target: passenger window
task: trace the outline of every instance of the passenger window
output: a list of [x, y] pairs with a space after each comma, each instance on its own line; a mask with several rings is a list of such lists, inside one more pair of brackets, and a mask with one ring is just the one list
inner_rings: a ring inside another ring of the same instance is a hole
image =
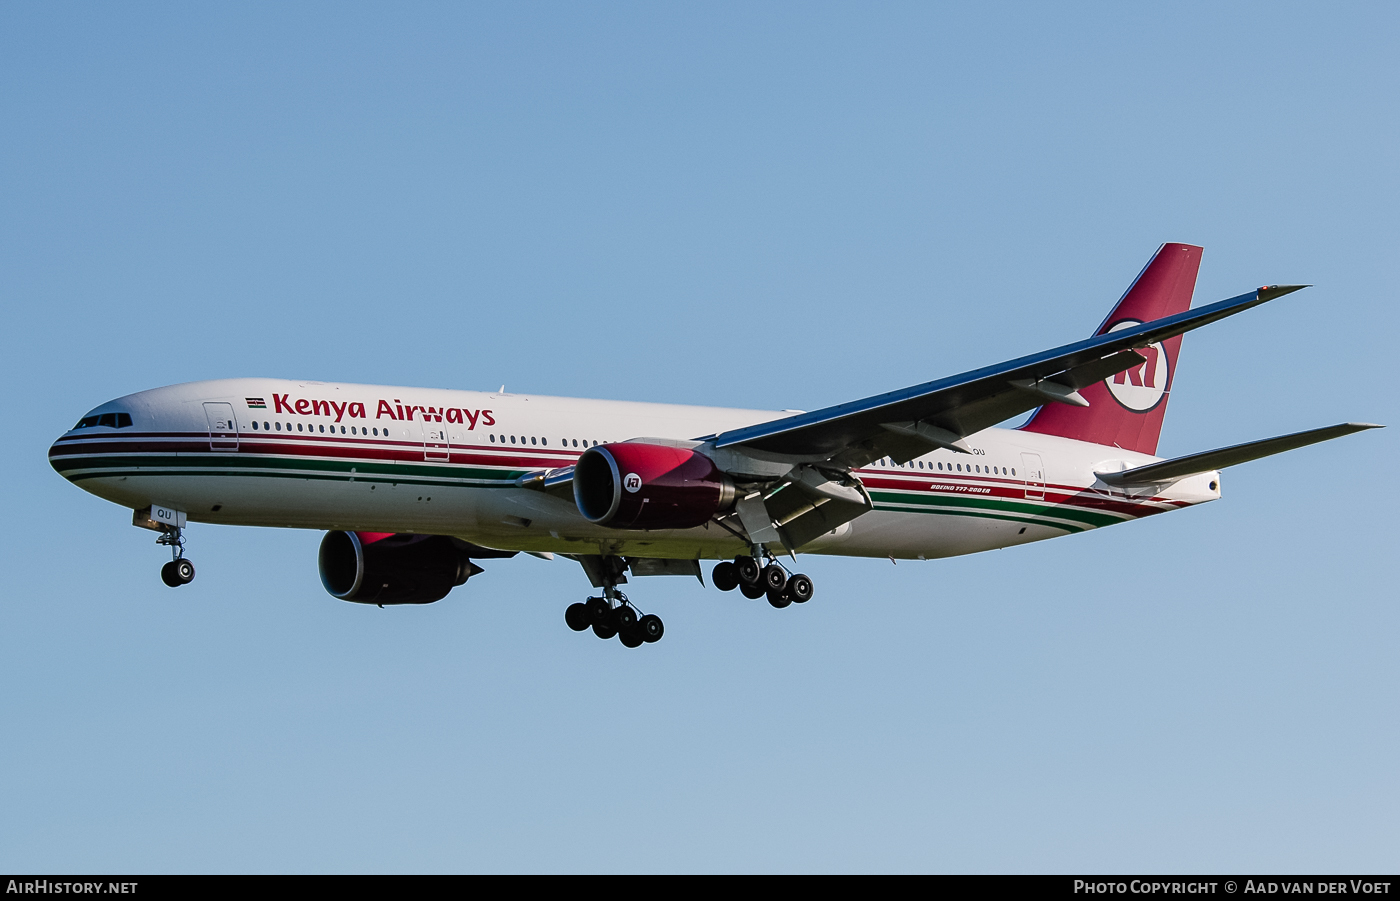
[[489, 435], [489, 439], [491, 443], [495, 443], [496, 438], [494, 434]]
[[513, 444], [517, 443], [516, 442], [516, 438], [514, 435], [510, 436], [510, 442]]
[[578, 439], [573, 439], [572, 442], [572, 446], [574, 447], [578, 447]]
[[1011, 475], [1014, 476], [1016, 475], [1016, 471], [1013, 467], [1011, 470]]
[[282, 429], [282, 425], [279, 421], [276, 425], [276, 430], [280, 431]]
[[259, 428], [259, 424], [257, 421], [253, 421], [252, 424], [252, 429], [254, 430], [258, 430]]
[[530, 441], [532, 445], [536, 445], [537, 443], [536, 438], [532, 436], [530, 439]]
[[303, 432], [303, 427], [302, 423], [297, 423], [297, 431], [301, 432], [302, 430]]

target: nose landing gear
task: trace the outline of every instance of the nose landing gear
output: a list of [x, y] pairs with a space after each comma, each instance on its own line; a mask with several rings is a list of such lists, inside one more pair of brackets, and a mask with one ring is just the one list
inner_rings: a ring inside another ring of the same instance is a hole
[[161, 532], [156, 540], [157, 544], [172, 547], [172, 560], [161, 567], [161, 579], [167, 586], [175, 588], [192, 582], [195, 576], [195, 568], [192, 562], [184, 557], [184, 540], [182, 529], [172, 526]]
[[[732, 562], [724, 561], [716, 565], [712, 572], [712, 583], [722, 591], [730, 591], [737, 587], [743, 595], [751, 599], [767, 598], [774, 608], [784, 608], [794, 603], [800, 604], [810, 600], [814, 593], [813, 581], [806, 574], [789, 575], [785, 567], [775, 558], [760, 548], [755, 551], [758, 556], [740, 556]], [[761, 565], [759, 561], [766, 556], [767, 565]]]

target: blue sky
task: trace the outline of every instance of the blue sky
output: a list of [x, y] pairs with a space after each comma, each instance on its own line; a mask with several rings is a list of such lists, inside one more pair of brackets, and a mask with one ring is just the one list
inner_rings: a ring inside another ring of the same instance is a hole
[[679, 579], [639, 580], [631, 595], [667, 620], [666, 640], [635, 653], [567, 631], [561, 611], [589, 589], [574, 563], [503, 560], [435, 606], [383, 611], [334, 601], [315, 577], [316, 533], [196, 526], [189, 536], [200, 579], [175, 593], [158, 582], [159, 552], [123, 511], [67, 484], [46, 465], [46, 446], [90, 407], [117, 395], [177, 381], [251, 375], [810, 410], [1085, 337], [1161, 241], [1204, 244], [1198, 305], [1273, 282], [1317, 286], [1186, 337], [1160, 452], [1169, 456], [1351, 419], [1392, 424], [1400, 98], [1393, 5], [1181, 4], [1163, 7], [897, 4], [513, 5], [6, 5], [0, 12], [0, 282], [6, 511], [0, 550], [0, 869], [65, 872], [498, 870], [1393, 871], [1400, 861], [1394, 430], [1368, 433], [1227, 471], [1221, 504], [1009, 551], [920, 564], [809, 558], [815, 601], [782, 612]]

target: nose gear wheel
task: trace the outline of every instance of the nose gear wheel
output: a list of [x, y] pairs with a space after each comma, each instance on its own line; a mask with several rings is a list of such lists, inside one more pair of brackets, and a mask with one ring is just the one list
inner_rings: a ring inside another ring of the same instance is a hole
[[192, 562], [184, 556], [184, 547], [185, 541], [182, 528], [176, 526], [169, 526], [163, 530], [156, 539], [156, 544], [171, 547], [172, 560], [161, 567], [161, 579], [167, 586], [175, 588], [192, 582], [195, 576], [195, 568]]

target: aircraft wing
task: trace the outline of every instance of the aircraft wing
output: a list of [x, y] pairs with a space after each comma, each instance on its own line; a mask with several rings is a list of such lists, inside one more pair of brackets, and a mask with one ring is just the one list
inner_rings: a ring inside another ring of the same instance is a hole
[[1384, 426], [1368, 423], [1345, 423], [1194, 454], [1133, 468], [1120, 472], [1095, 473], [1101, 480], [1111, 485], [1146, 484], [1172, 481], [1192, 475], [1251, 461], [1368, 429], [1379, 428]]
[[1089, 405], [1077, 390], [1143, 363], [1144, 357], [1133, 349], [1146, 347], [1243, 311], [1308, 286], [1292, 285], [1265, 287], [1202, 307], [962, 374], [871, 397], [718, 434], [709, 439], [715, 448], [730, 448], [759, 458], [779, 462], [824, 464], [845, 469], [864, 466], [884, 456], [903, 463], [936, 447], [968, 452], [960, 439], [1049, 402]]

